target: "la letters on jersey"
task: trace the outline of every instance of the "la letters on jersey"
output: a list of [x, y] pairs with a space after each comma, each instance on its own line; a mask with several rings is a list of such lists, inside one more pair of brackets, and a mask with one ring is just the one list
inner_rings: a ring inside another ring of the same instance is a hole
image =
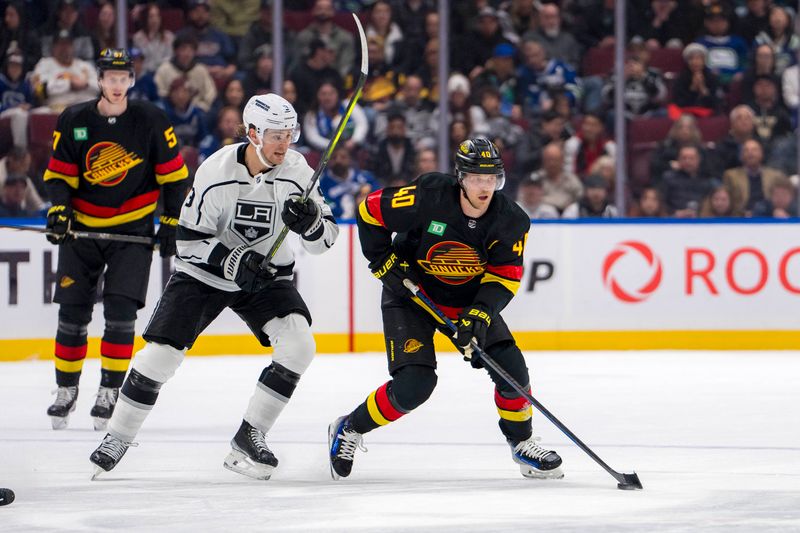
[[246, 243], [252, 244], [258, 241], [272, 236], [274, 228], [274, 219], [275, 207], [274, 203], [267, 203], [251, 201], [239, 200], [236, 206], [235, 215], [231, 222], [231, 230]]

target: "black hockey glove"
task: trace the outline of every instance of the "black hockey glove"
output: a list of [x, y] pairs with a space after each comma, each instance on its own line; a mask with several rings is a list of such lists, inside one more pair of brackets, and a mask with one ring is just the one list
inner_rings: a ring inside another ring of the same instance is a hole
[[74, 220], [74, 214], [71, 207], [66, 205], [54, 205], [47, 211], [46, 224], [47, 232], [46, 237], [49, 242], [59, 245], [70, 242], [75, 239], [70, 233]]
[[160, 225], [156, 235], [156, 239], [158, 243], [160, 256], [163, 258], [174, 256], [177, 252], [176, 245], [176, 227], [179, 219], [163, 215], [159, 217]]
[[488, 312], [480, 305], [473, 305], [462, 310], [457, 323], [456, 344], [463, 349], [464, 360], [469, 361], [474, 368], [482, 368], [483, 366], [479, 357], [473, 357], [473, 349], [469, 341], [473, 341], [481, 348], [483, 349], [488, 329], [491, 323], [491, 318]]
[[284, 203], [281, 215], [283, 221], [290, 230], [301, 235], [309, 240], [317, 240], [311, 237], [318, 231], [322, 224], [321, 217], [321, 212], [319, 207], [313, 199], [309, 198], [304, 202], [301, 202], [299, 198], [291, 197]]
[[228, 254], [223, 260], [221, 264], [224, 276], [227, 279], [235, 282], [243, 291], [253, 293], [261, 291], [271, 285], [275, 279], [275, 270], [262, 268], [261, 264], [265, 257], [263, 255], [243, 247], [237, 247]]
[[384, 286], [399, 296], [404, 296], [409, 297], [412, 295], [402, 282], [407, 278], [418, 285], [418, 278], [406, 261], [398, 257], [393, 248], [383, 258], [370, 264], [373, 275], [382, 282]]

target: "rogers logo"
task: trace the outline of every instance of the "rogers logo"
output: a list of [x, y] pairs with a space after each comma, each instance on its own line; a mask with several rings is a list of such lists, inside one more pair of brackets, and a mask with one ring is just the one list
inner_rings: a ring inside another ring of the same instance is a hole
[[[647, 299], [660, 285], [662, 277], [662, 264], [660, 258], [654, 254], [648, 246], [638, 241], [624, 241], [616, 246], [608, 255], [603, 262], [602, 273], [603, 282], [616, 298], [626, 303], [638, 303]], [[615, 265], [628, 254], [636, 254], [644, 260], [651, 273], [650, 279], [637, 289], [623, 288], [615, 275]]]

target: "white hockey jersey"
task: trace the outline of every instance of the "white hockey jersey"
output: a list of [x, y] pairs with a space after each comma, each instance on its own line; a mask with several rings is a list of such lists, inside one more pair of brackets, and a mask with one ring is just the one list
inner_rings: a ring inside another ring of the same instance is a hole
[[[281, 215], [284, 202], [291, 196], [300, 197], [314, 173], [303, 156], [294, 150], [288, 150], [283, 163], [264, 173], [254, 177], [249, 174], [244, 158], [247, 142], [223, 147], [203, 162], [196, 172], [194, 184], [182, 208], [176, 237], [177, 243], [176, 270], [188, 274], [212, 287], [231, 292], [241, 290], [234, 282], [224, 278], [220, 264], [229, 251], [242, 245], [265, 256], [284, 226]], [[320, 208], [324, 230], [316, 240], [311, 241], [301, 238], [302, 247], [312, 254], [322, 254], [333, 245], [338, 235], [338, 225], [317, 186], [310, 195]], [[294, 255], [288, 243], [284, 241], [270, 264], [278, 268], [277, 279], [291, 279], [294, 262]]]

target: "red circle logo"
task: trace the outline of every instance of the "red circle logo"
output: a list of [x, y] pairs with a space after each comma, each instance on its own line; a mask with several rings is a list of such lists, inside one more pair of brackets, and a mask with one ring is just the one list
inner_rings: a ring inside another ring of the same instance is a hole
[[[626, 303], [639, 303], [648, 298], [659, 286], [662, 278], [662, 262], [645, 243], [634, 241], [626, 241], [618, 244], [608, 255], [603, 262], [602, 273], [603, 282], [607, 289], [618, 299]], [[635, 254], [644, 260], [651, 273], [649, 278], [639, 289], [631, 289], [620, 283], [614, 272], [615, 265], [628, 254]]]

